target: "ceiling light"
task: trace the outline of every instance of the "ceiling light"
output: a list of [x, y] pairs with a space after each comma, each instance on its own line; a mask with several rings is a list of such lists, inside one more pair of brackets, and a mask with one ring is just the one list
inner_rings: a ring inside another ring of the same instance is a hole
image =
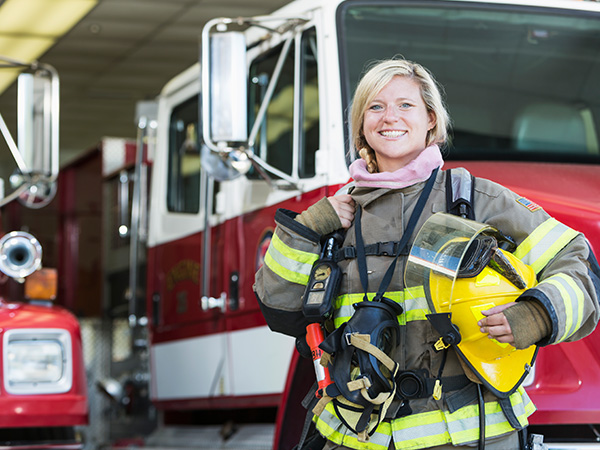
[[[30, 63], [40, 58], [59, 38], [70, 30], [97, 4], [97, 0], [7, 0], [0, 4], [0, 55], [26, 63]], [[18, 75], [18, 71], [11, 69], [1, 69], [0, 74], [0, 93], [10, 86]]]

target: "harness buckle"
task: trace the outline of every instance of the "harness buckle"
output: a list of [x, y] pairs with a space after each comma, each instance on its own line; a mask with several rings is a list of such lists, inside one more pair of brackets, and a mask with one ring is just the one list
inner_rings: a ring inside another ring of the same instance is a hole
[[436, 351], [440, 351], [446, 349], [450, 347], [450, 344], [446, 344], [442, 336], [434, 343], [434, 347]]
[[389, 241], [387, 242], [381, 242], [377, 243], [378, 248], [377, 249], [377, 253], [378, 255], [389, 256], [395, 256], [396, 244], [398, 243], [393, 241]]
[[436, 400], [440, 400], [442, 395], [442, 385], [440, 379], [436, 379], [433, 391], [432, 397]]
[[345, 333], [344, 335], [347, 345], [349, 346], [354, 345], [351, 343], [351, 339], [352, 335], [354, 335], [358, 334], [358, 332], [354, 332], [350, 333]]
[[356, 258], [356, 248], [352, 246], [346, 246], [341, 249], [342, 255], [343, 255], [343, 259], [352, 259]]

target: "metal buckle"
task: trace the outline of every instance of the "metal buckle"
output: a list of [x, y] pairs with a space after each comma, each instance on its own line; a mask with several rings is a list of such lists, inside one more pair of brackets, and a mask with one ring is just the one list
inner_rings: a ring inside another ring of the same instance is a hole
[[436, 351], [440, 351], [450, 347], [450, 344], [448, 344], [444, 341], [443, 337], [441, 337], [434, 343], [434, 347]]
[[353, 332], [351, 333], [345, 333], [344, 335], [347, 345], [349, 346], [353, 345], [351, 343], [351, 336], [359, 333], [357, 332]]

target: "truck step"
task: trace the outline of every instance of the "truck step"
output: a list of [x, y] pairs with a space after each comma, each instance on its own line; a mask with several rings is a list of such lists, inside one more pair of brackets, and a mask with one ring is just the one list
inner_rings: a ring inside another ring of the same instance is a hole
[[[274, 424], [242, 424], [230, 428], [228, 438], [224, 439], [225, 428], [221, 426], [175, 426], [161, 427], [146, 438], [144, 448], [155, 450], [179, 450], [200, 449], [223, 450], [272, 450], [275, 430]], [[119, 450], [129, 450], [140, 449], [139, 445], [129, 447], [119, 447]]]

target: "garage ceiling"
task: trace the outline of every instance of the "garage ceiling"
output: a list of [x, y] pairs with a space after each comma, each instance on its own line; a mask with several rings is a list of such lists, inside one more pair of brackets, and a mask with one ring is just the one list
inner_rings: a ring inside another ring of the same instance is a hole
[[[203, 25], [212, 18], [224, 16], [249, 16], [267, 14], [286, 4], [290, 0], [99, 0], [97, 6], [38, 60], [54, 66], [59, 72], [61, 84], [61, 109], [60, 132], [61, 163], [66, 163], [94, 145], [104, 136], [135, 137], [134, 115], [136, 102], [155, 98], [168, 80], [197, 61], [199, 53], [199, 38]], [[12, 84], [0, 97], [0, 111], [16, 139], [16, 84]], [[4, 140], [0, 138], [0, 162], [4, 176], [12, 163]]]

